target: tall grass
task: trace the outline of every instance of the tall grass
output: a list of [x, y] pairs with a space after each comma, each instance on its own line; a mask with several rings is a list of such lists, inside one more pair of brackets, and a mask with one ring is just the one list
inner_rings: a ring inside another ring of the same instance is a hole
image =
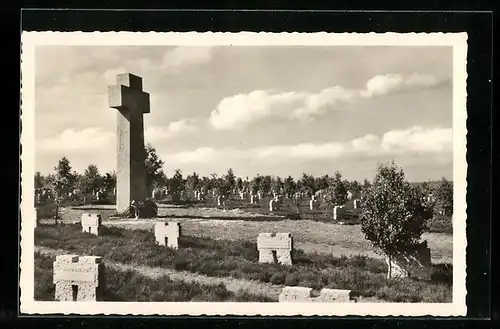
[[301, 250], [294, 250], [292, 256], [294, 263], [293, 267], [276, 264], [259, 264], [256, 243], [241, 241], [227, 241], [185, 236], [180, 238], [178, 250], [156, 245], [153, 232], [138, 230], [129, 230], [113, 227], [107, 228], [103, 235], [98, 237], [81, 233], [79, 225], [56, 226], [38, 226], [35, 232], [35, 244], [56, 249], [62, 249], [75, 253], [101, 256], [112, 261], [129, 264], [183, 270], [215, 277], [232, 277], [240, 279], [247, 279], [276, 284], [308, 286], [314, 289], [328, 288], [349, 289], [356, 295], [378, 298], [395, 302], [451, 302], [451, 267], [433, 267], [433, 282], [426, 282], [407, 279], [396, 279], [388, 281], [386, 277], [386, 266], [382, 261], [362, 256], [346, 257], [337, 257], [321, 254], [306, 254]]

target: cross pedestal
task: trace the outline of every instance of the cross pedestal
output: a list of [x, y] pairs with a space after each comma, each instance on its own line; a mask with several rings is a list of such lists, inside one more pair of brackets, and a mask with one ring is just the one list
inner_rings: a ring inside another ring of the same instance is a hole
[[144, 201], [147, 197], [145, 162], [144, 129], [143, 122], [143, 113], [150, 113], [150, 102], [149, 93], [142, 91], [142, 78], [129, 73], [125, 73], [117, 75], [117, 84], [108, 87], [109, 103], [109, 107], [117, 109], [117, 172], [116, 205], [119, 212], [126, 210], [130, 205], [132, 200], [139, 201]]

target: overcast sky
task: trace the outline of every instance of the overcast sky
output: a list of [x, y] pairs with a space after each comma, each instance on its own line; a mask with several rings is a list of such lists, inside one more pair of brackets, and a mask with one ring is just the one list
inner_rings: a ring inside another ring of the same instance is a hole
[[221, 47], [138, 47], [43, 46], [36, 49], [36, 170], [49, 174], [60, 157], [67, 156], [75, 170], [81, 172], [90, 164], [97, 164], [102, 173], [116, 169], [116, 110], [108, 107], [107, 86], [114, 83], [118, 73], [129, 72], [143, 77], [144, 90], [151, 94], [151, 113], [145, 115], [145, 139], [155, 147], [165, 163], [165, 172], [170, 176], [174, 168], [180, 168], [186, 174], [195, 171], [203, 175], [215, 172], [221, 174], [231, 167], [239, 176], [253, 176], [257, 173], [297, 177], [303, 172], [319, 175], [340, 171], [349, 179], [373, 179], [377, 163], [393, 160], [405, 169], [408, 180], [419, 181], [452, 177], [452, 47], [253, 47], [249, 46]]

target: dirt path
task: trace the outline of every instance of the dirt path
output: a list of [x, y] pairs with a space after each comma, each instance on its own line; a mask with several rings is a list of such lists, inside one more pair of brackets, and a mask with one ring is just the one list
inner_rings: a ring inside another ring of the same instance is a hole
[[[246, 290], [251, 293], [265, 295], [276, 300], [277, 301], [283, 287], [266, 283], [242, 279], [236, 279], [228, 277], [223, 278], [206, 276], [185, 271], [177, 271], [169, 269], [155, 267], [137, 266], [126, 264], [106, 261], [106, 266], [119, 271], [133, 270], [149, 278], [155, 279], [164, 275], [168, 275], [172, 280], [204, 284], [209, 285], [216, 285], [223, 283], [229, 291], [236, 293], [240, 290]], [[35, 250], [43, 254], [51, 256], [66, 254], [70, 254], [70, 251], [53, 249], [39, 246], [35, 246]]]

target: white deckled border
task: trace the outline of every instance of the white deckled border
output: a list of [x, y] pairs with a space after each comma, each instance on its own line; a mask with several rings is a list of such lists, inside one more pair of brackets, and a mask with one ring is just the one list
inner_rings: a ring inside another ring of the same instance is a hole
[[[22, 78], [22, 133], [21, 137], [22, 149], [22, 180], [21, 265], [20, 286], [21, 290], [20, 305], [21, 314], [61, 314], [176, 315], [254, 315], [271, 316], [275, 315], [294, 316], [331, 315], [416, 316], [466, 316], [466, 175], [467, 171], [466, 152], [466, 83], [467, 33], [389, 33], [382, 34], [368, 33], [364, 34], [350, 33], [254, 33], [250, 32], [232, 33], [208, 33], [108, 32], [23, 32], [21, 64]], [[151, 45], [191, 45], [278, 46], [283, 45], [322, 46], [453, 46], [453, 141], [454, 151], [453, 160], [454, 206], [453, 229], [453, 299], [452, 303], [316, 303], [255, 303], [143, 302], [93, 302], [34, 302], [34, 229], [36, 215], [34, 205], [34, 172], [35, 152], [34, 129], [35, 125], [34, 90], [35, 81], [34, 72], [35, 47], [43, 45]]]

